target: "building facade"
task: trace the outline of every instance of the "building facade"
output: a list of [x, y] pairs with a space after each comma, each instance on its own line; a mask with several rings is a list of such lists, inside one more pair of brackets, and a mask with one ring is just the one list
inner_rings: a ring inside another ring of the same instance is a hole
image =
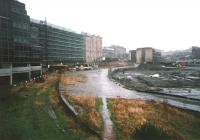
[[137, 64], [146, 63], [151, 63], [155, 64], [160, 63], [161, 59], [161, 52], [158, 51], [150, 47], [146, 47], [144, 48], [138, 48], [136, 51], [136, 62]]
[[108, 47], [104, 47], [102, 50], [102, 56], [105, 60], [107, 58], [111, 59], [115, 58], [115, 53], [113, 48]]
[[94, 35], [86, 34], [88, 33], [83, 33], [85, 37], [85, 41], [86, 57], [86, 63], [91, 64], [96, 63], [100, 61], [102, 57], [102, 37]]
[[30, 31], [31, 33], [30, 24], [30, 20], [29, 16], [28, 16], [25, 8], [25, 4], [15, 0], [0, 0], [0, 83], [3, 84], [10, 84], [11, 85], [16, 82], [15, 79], [24, 80], [29, 79], [33, 76], [36, 76], [41, 74], [42, 67], [41, 65], [41, 61], [38, 59], [34, 59], [32, 53], [34, 50], [31, 45], [31, 41]]
[[130, 58], [128, 58], [130, 62], [135, 63], [136, 63], [136, 50], [130, 50], [129, 52], [129, 56], [128, 57]]
[[193, 46], [192, 49], [192, 59], [200, 59], [200, 47]]
[[115, 45], [111, 45], [113, 46], [108, 47], [114, 49], [114, 54], [115, 56], [114, 57], [118, 59], [125, 59], [126, 57], [126, 48], [125, 48], [121, 46]]
[[11, 4], [11, 0], [0, 0], [0, 60], [1, 68], [3, 63], [9, 63], [13, 61], [13, 56], [12, 58], [13, 51], [12, 42], [13, 42], [11, 34], [12, 34], [12, 23], [10, 18]]
[[104, 47], [102, 50], [102, 56], [106, 58], [117, 59], [125, 59], [126, 57], [126, 48], [122, 47], [123, 46], [112, 45], [108, 47]]
[[45, 66], [49, 65], [62, 64], [68, 65], [69, 64], [77, 64], [84, 63], [85, 61], [85, 42], [84, 35], [82, 34], [77, 33], [63, 27], [58, 26], [48, 23], [45, 21], [41, 21], [33, 19], [31, 19], [31, 28], [37, 29], [39, 32], [38, 37], [39, 44], [42, 46], [43, 50], [43, 55], [42, 61], [43, 59], [43, 65]]

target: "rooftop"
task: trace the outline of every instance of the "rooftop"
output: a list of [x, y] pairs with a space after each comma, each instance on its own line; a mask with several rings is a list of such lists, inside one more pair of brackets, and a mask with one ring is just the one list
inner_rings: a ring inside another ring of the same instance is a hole
[[[63, 30], [68, 32], [73, 32], [73, 33], [80, 34], [80, 33], [65, 27], [62, 27], [62, 26], [58, 26], [59, 25], [52, 24], [42, 20], [33, 19], [33, 18], [30, 19], [32, 23], [32, 22], [37, 24], [46, 24], [48, 26], [52, 27], [52, 28], [55, 28], [60, 30]], [[46, 22], [46, 23], [45, 23]]]

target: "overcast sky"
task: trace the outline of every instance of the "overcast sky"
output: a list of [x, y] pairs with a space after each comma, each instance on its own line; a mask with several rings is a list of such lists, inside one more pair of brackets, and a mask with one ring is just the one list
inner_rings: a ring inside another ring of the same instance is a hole
[[31, 18], [42, 19], [47, 18], [47, 22], [66, 27], [78, 32], [87, 32], [91, 34], [99, 35], [103, 37], [103, 46], [108, 46], [112, 44], [119, 45], [126, 47], [128, 50], [140, 47], [153, 47], [162, 50], [179, 50], [186, 49], [194, 45], [200, 46], [200, 4], [199, 0], [18, 0], [26, 4], [26, 8]]

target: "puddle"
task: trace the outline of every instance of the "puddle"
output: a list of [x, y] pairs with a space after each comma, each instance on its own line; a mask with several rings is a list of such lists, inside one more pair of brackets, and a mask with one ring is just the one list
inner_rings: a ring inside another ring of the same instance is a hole
[[102, 100], [103, 104], [101, 112], [103, 117], [104, 125], [103, 140], [114, 140], [113, 125], [113, 124], [110, 118], [110, 113], [107, 106], [107, 99], [104, 97], [102, 97]]

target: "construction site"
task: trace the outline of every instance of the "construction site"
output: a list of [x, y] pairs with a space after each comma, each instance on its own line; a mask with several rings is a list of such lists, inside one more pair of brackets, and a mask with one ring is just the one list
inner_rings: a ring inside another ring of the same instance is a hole
[[113, 79], [125, 86], [126, 88], [142, 92], [146, 92], [162, 94], [167, 94], [177, 96], [186, 97], [184, 98], [200, 99], [200, 95], [198, 94], [200, 85], [200, 69], [192, 67], [183, 68], [173, 67], [167, 67], [160, 65], [143, 64], [136, 68], [124, 69], [118, 69], [114, 71], [113, 71], [111, 75]]

